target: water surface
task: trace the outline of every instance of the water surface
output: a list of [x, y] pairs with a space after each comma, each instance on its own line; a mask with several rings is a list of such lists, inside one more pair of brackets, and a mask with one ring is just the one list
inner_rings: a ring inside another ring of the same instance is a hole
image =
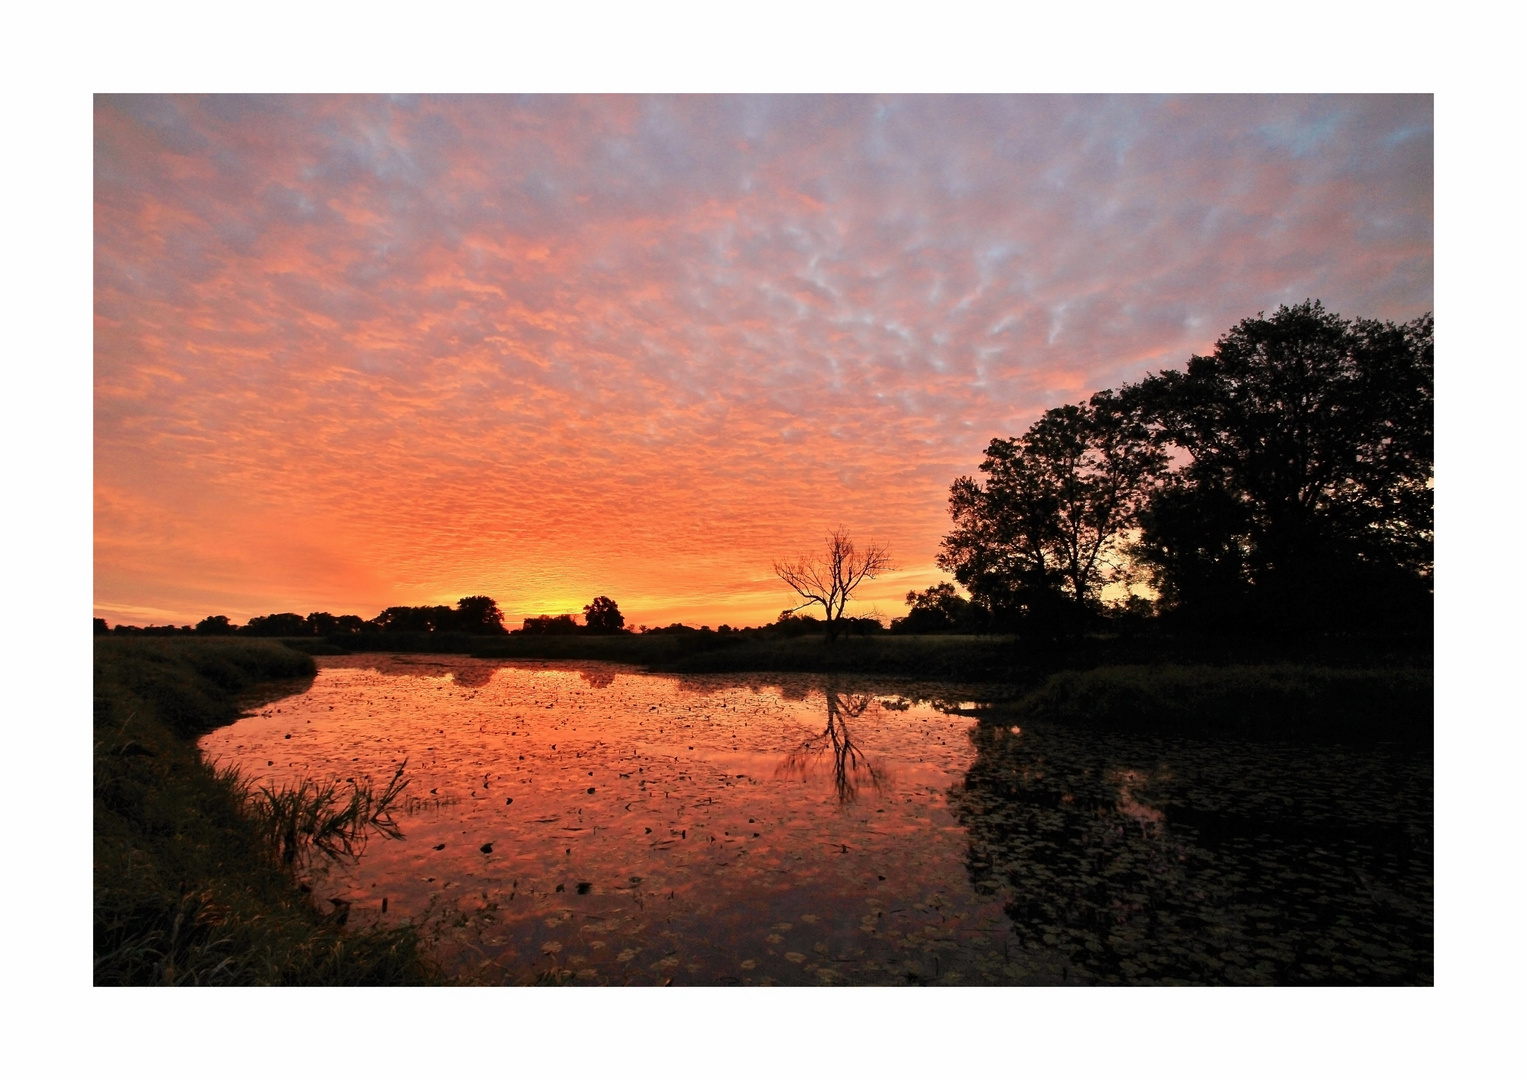
[[784, 676], [651, 676], [623, 666], [378, 655], [321, 658], [313, 686], [203, 738], [203, 751], [261, 783], [368, 777], [380, 787], [405, 761], [409, 800], [401, 840], [372, 841], [356, 862], [310, 870], [318, 902], [347, 901], [354, 920], [417, 918], [454, 972], [487, 982], [571, 981], [609, 984], [1259, 982], [1430, 982], [1430, 756], [1399, 748], [1308, 748], [980, 725], [956, 686]]

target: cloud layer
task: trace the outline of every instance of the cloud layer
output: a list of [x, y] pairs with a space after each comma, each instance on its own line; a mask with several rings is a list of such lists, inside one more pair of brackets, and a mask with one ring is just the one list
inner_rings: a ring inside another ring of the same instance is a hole
[[217, 611], [239, 619], [274, 610], [357, 612], [489, 592], [514, 616], [578, 609], [598, 592], [614, 596], [634, 622], [758, 623], [789, 603], [769, 562], [810, 548], [835, 524], [888, 542], [904, 571], [865, 596], [893, 616], [906, 589], [931, 584], [950, 481], [973, 470], [989, 438], [1019, 433], [1042, 409], [1186, 360], [1243, 316], [1312, 296], [1344, 314], [1406, 319], [1432, 307], [1432, 109], [1430, 97], [1198, 98], [201, 98], [99, 97], [96, 106], [96, 613], [114, 622], [191, 621]]

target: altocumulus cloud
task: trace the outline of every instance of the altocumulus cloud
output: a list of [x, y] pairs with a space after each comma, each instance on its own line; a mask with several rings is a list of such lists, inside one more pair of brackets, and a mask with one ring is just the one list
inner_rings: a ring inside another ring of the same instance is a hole
[[893, 614], [906, 587], [932, 583], [949, 481], [974, 467], [990, 437], [1018, 433], [1042, 409], [1186, 360], [1241, 317], [1311, 296], [1346, 314], [1409, 319], [1432, 306], [1432, 109], [1430, 97], [1187, 97], [258, 98], [98, 97], [96, 107], [96, 570], [98, 614], [127, 621], [317, 608], [361, 611], [491, 591], [511, 613], [574, 609], [601, 591], [639, 621], [760, 621], [787, 601], [767, 567], [839, 523], [889, 542], [905, 571], [868, 597]]

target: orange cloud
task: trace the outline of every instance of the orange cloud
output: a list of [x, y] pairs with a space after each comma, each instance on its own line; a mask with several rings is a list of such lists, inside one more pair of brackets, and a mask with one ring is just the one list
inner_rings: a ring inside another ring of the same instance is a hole
[[1406, 319], [1431, 306], [1431, 105], [1429, 97], [1108, 99], [898, 98], [99, 98], [96, 107], [96, 568], [98, 615], [155, 611], [154, 622], [318, 609], [362, 613], [487, 591], [515, 618], [613, 595], [633, 622], [759, 623], [791, 601], [767, 568], [839, 524], [889, 543], [906, 574], [865, 597], [892, 616], [906, 589], [932, 583], [949, 482], [973, 469], [990, 437], [1018, 433], [1043, 408], [1184, 360], [1242, 316], [1312, 295], [1345, 313]]

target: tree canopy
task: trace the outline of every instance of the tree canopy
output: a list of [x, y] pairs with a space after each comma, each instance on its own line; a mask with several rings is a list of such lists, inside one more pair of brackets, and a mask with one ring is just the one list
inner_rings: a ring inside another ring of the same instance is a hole
[[960, 476], [950, 490], [951, 529], [938, 560], [998, 622], [1096, 612], [1101, 585], [1137, 572], [1155, 586], [1161, 610], [1212, 623], [1228, 620], [1274, 626], [1333, 626], [1417, 614], [1429, 602], [1433, 539], [1433, 319], [1429, 314], [1406, 324], [1343, 318], [1313, 301], [1241, 321], [1218, 341], [1211, 356], [1192, 356], [1185, 370], [1162, 372], [1081, 403], [1048, 410], [1019, 438], [993, 439], [980, 466], [986, 482]]
[[1053, 614], [1061, 609], [1056, 602], [1063, 594], [1075, 608], [1086, 609], [1118, 563], [1120, 534], [1131, 524], [1141, 501], [1165, 468], [1166, 455], [1149, 441], [1144, 428], [1112, 391], [1103, 391], [1087, 402], [1047, 410], [1021, 438], [993, 439], [979, 468], [988, 476], [985, 485], [963, 476], [953, 484], [949, 503], [955, 528], [944, 539], [938, 563], [987, 607], [1001, 614]]
[[589, 631], [596, 633], [616, 633], [623, 629], [625, 620], [616, 603], [606, 596], [600, 595], [584, 608], [585, 624]]
[[1168, 606], [1220, 611], [1279, 623], [1315, 618], [1324, 623], [1340, 623], [1429, 598], [1433, 556], [1433, 317], [1429, 314], [1405, 324], [1343, 318], [1314, 301], [1242, 321], [1218, 341], [1211, 356], [1192, 356], [1185, 371], [1162, 372], [1124, 389], [1122, 397], [1146, 426], [1155, 444], [1187, 456], [1140, 519], [1141, 537], [1136, 549]]

